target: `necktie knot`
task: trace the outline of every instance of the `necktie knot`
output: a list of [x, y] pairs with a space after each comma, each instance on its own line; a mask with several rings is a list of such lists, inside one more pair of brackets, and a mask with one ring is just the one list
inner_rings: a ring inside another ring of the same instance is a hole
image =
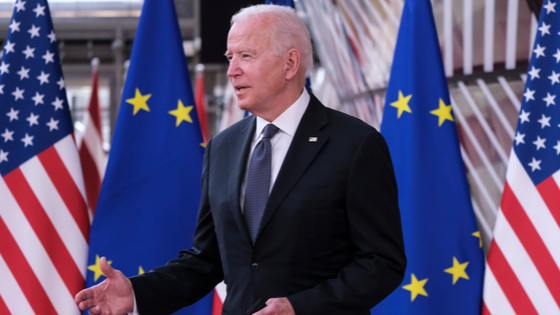
[[279, 130], [279, 128], [273, 124], [267, 124], [264, 129], [263, 138], [266, 138], [271, 139]]

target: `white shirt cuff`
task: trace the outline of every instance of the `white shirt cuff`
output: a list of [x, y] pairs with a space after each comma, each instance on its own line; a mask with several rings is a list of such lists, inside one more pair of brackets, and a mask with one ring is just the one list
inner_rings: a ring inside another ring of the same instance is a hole
[[136, 301], [135, 296], [135, 294], [133, 294], [133, 298], [134, 306], [133, 312], [128, 314], [129, 315], [139, 315], [139, 314]]

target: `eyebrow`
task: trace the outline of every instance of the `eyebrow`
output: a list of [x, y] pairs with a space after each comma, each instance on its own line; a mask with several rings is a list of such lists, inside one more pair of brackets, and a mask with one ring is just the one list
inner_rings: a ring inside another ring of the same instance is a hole
[[[246, 48], [242, 48], [238, 50], [237, 53], [243, 53], [248, 52], [254, 54], [258, 53], [257, 52], [257, 50], [253, 49]], [[227, 51], [223, 55], [227, 57], [229, 55], [234, 54], [234, 52], [230, 52], [229, 50], [225, 50]]]

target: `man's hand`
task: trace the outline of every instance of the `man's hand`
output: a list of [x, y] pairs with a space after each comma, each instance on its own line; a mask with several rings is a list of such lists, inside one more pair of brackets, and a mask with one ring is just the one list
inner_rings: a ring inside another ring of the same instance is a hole
[[106, 258], [102, 256], [100, 263], [101, 271], [108, 278], [99, 284], [83, 290], [76, 295], [75, 301], [81, 311], [91, 307], [89, 311], [90, 315], [98, 314], [109, 315], [120, 315], [133, 312], [134, 308], [134, 292], [130, 280], [119, 271], [114, 269], [108, 265]]
[[291, 304], [287, 298], [272, 298], [267, 300], [265, 308], [258, 312], [252, 315], [296, 315]]

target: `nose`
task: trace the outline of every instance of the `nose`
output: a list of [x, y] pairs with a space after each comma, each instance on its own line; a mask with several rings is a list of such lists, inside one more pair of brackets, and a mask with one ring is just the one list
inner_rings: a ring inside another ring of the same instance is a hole
[[228, 77], [233, 78], [240, 75], [242, 73], [240, 68], [239, 66], [239, 62], [238, 62], [236, 57], [233, 57], [230, 61], [228, 69], [227, 74]]

